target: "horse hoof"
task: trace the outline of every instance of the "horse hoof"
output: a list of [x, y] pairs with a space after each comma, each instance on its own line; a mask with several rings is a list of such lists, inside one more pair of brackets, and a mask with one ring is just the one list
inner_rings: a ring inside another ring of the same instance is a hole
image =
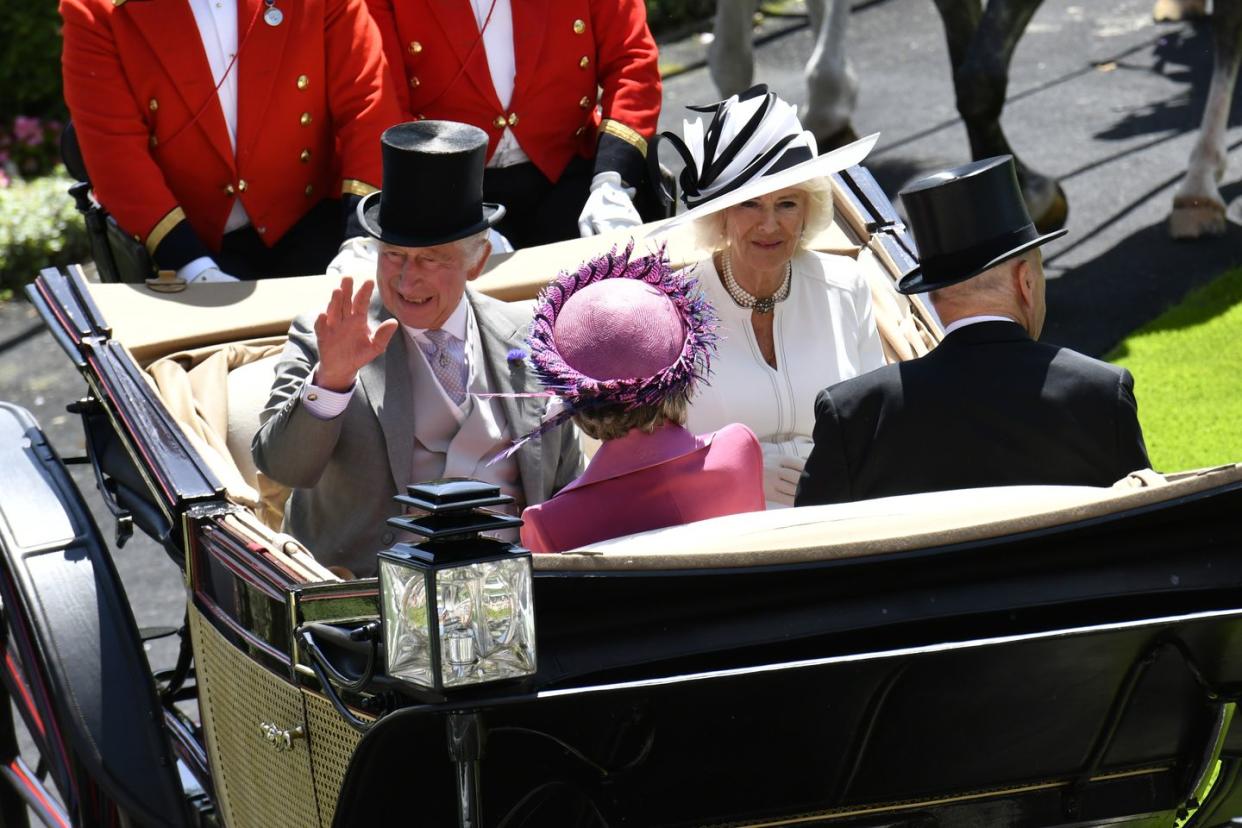
[[1068, 199], [1060, 183], [1055, 183], [1055, 191], [1046, 207], [1034, 218], [1035, 227], [1041, 234], [1048, 233], [1064, 228], [1068, 218]]
[[1152, 14], [1154, 22], [1175, 22], [1183, 20], [1207, 18], [1206, 0], [1156, 0]]
[[855, 142], [859, 137], [848, 121], [842, 128], [824, 137], [816, 136], [816, 141], [820, 154], [826, 153]]
[[1171, 237], [1180, 240], [1190, 240], [1207, 237], [1218, 237], [1225, 234], [1226, 226], [1226, 209], [1223, 203], [1214, 199], [1197, 197], [1179, 197], [1174, 199], [1174, 205], [1169, 217], [1168, 231]]

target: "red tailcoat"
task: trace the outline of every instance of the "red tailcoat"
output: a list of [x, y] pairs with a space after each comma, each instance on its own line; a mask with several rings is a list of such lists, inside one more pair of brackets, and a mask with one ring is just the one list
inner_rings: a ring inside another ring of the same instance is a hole
[[574, 154], [593, 157], [599, 134], [613, 134], [645, 155], [646, 142], [657, 128], [661, 97], [657, 49], [646, 22], [643, 0], [512, 0], [516, 76], [510, 107], [502, 108], [494, 89], [482, 40], [470, 3], [464, 0], [366, 0], [382, 34], [390, 67], [410, 117], [453, 120], [474, 124], [489, 133], [489, 160], [506, 126], [510, 127], [525, 153], [549, 180], [556, 181]]
[[62, 0], [64, 92], [97, 198], [129, 232], [135, 233], [152, 251], [184, 217], [205, 245], [216, 251], [235, 198], [240, 198], [258, 234], [270, 247], [322, 197], [373, 189], [381, 183], [380, 133], [401, 118], [397, 101], [386, 69], [379, 34], [362, 0], [282, 0], [283, 23], [273, 28], [262, 20], [263, 0], [237, 0], [239, 56], [231, 71], [238, 73], [237, 150], [234, 154], [196, 22], [187, 0]]

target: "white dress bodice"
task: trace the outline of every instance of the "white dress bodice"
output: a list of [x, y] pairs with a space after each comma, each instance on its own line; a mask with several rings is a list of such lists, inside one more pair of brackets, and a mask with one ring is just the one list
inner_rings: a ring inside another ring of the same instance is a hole
[[884, 356], [873, 315], [870, 290], [854, 259], [804, 250], [794, 257], [790, 297], [775, 306], [773, 333], [777, 365], [775, 370], [764, 361], [751, 322], [751, 310], [738, 307], [725, 291], [711, 257], [691, 267], [720, 317], [718, 351], [708, 385], [701, 386], [691, 401], [687, 429], [697, 434], [718, 430], [728, 423], [739, 422], [751, 428], [767, 455], [809, 455], [812, 444], [815, 398], [820, 389], [884, 365]]

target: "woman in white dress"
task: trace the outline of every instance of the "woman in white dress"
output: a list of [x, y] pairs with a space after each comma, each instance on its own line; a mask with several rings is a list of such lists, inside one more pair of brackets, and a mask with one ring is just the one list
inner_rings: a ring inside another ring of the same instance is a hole
[[685, 142], [668, 132], [662, 135], [687, 161], [679, 183], [688, 210], [676, 223], [691, 222], [702, 246], [712, 253], [691, 267], [720, 316], [719, 349], [710, 386], [702, 388], [691, 405], [687, 426], [695, 434], [715, 430], [735, 421], [745, 424], [757, 435], [764, 453], [764, 489], [769, 508], [791, 506], [803, 465], [813, 445], [814, 399], [821, 389], [885, 364], [872, 310], [869, 288], [854, 259], [807, 250], [803, 245], [832, 221], [830, 174], [860, 161], [875, 139], [865, 139], [828, 155], [817, 156], [814, 138], [802, 129], [793, 107], [760, 86], [701, 111], [714, 113], [706, 131], [700, 121], [684, 123]]

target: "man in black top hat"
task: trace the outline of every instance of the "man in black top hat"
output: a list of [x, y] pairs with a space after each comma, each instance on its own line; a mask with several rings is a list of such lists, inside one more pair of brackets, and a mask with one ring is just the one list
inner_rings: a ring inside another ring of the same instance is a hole
[[[574, 429], [552, 440], [529, 440], [511, 457], [493, 461], [517, 437], [539, 426], [543, 406], [514, 394], [540, 391], [525, 371], [524, 350], [530, 309], [506, 304], [466, 289], [481, 272], [490, 251], [487, 232], [504, 214], [504, 208], [481, 200], [487, 134], [475, 127], [452, 122], [427, 120], [394, 126], [383, 133], [383, 190], [364, 197], [358, 208], [360, 223], [379, 245], [376, 282], [364, 281], [355, 293], [351, 277], [344, 278], [323, 313], [296, 318], [252, 447], [258, 469], [294, 490], [285, 508], [284, 529], [302, 541], [320, 561], [362, 576], [375, 572], [375, 553], [403, 538], [385, 523], [399, 512], [392, 498], [409, 484], [446, 477], [468, 477], [492, 482], [516, 499], [515, 508], [542, 502], [579, 475], [583, 463]], [[371, 300], [377, 282], [378, 301]]]
[[1038, 484], [1110, 485], [1131, 472], [1149, 466], [1128, 371], [1063, 348], [1037, 342], [1045, 316], [1044, 274], [1039, 246], [1066, 231], [1040, 235], [1028, 216], [1009, 155], [968, 164], [921, 179], [901, 194], [920, 253], [921, 267], [898, 283], [902, 293], [928, 292], [947, 334], [939, 346], [922, 358], [891, 365], [833, 386], [817, 395], [813, 448], [800, 479], [795, 505], [810, 505], [930, 491], [1001, 485]]

